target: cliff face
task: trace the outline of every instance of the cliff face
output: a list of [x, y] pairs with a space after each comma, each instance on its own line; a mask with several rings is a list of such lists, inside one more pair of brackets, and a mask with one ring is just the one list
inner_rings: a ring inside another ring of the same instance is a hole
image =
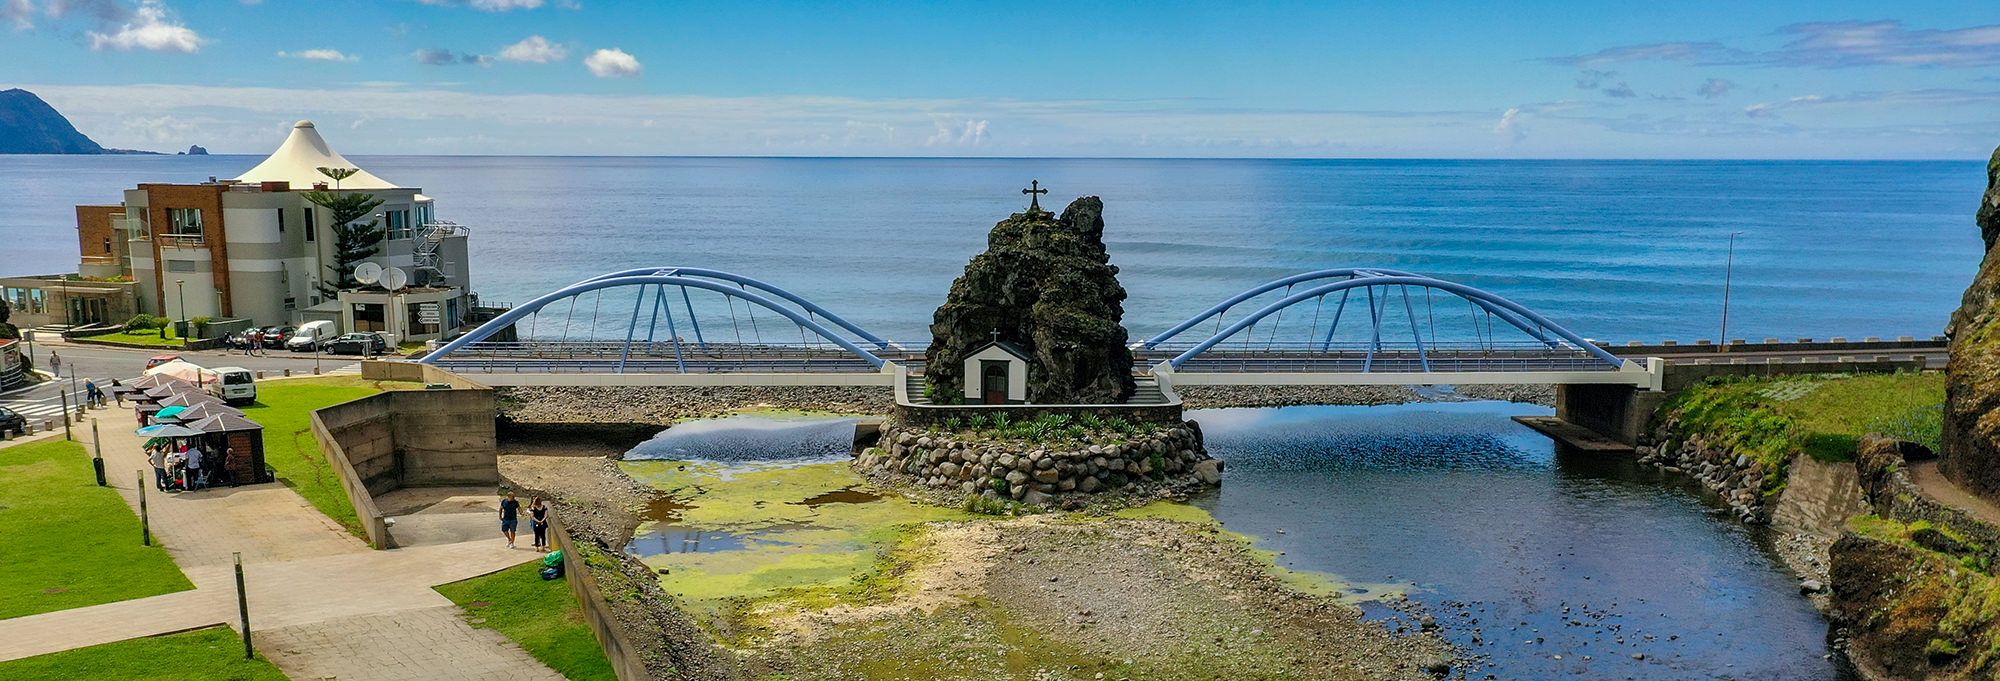
[[0, 154], [100, 154], [111, 153], [80, 132], [62, 115], [33, 93], [18, 88], [0, 91]]
[[1939, 469], [1959, 484], [1989, 499], [2000, 499], [2000, 306], [2000, 259], [1992, 251], [2000, 232], [2000, 149], [1996, 152], [1988, 167], [1989, 185], [1975, 214], [1987, 253], [1973, 282], [1964, 293], [1961, 307], [1954, 313], [1948, 331], [1951, 338], [1949, 357], [1944, 442]]
[[963, 392], [963, 363], [965, 356], [996, 338], [1014, 344], [1030, 354], [1027, 400], [1045, 404], [1095, 404], [1120, 402], [1134, 391], [1127, 332], [1121, 324], [1125, 291], [1117, 280], [1118, 268], [1110, 264], [1103, 240], [1103, 203], [1096, 196], [1074, 200], [1059, 216], [1038, 209], [1015, 214], [997, 224], [989, 234], [989, 249], [974, 257], [952, 286], [946, 303], [936, 310], [931, 328], [934, 337], [927, 355], [926, 374], [934, 398], [944, 402]]

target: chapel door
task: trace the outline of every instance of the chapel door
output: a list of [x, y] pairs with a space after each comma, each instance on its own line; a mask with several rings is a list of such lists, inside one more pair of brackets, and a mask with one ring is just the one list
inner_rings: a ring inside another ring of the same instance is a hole
[[1000, 362], [984, 361], [982, 365], [982, 375], [981, 382], [984, 404], [1006, 404], [1008, 400], [1008, 367], [1006, 363]]

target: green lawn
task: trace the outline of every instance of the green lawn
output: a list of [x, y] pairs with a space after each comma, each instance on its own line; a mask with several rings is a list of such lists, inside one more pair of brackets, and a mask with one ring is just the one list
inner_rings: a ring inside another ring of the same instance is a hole
[[161, 337], [158, 331], [151, 330], [141, 331], [134, 333], [121, 332], [87, 337], [86, 340], [96, 340], [158, 346], [165, 348], [178, 348], [182, 346], [182, 342], [170, 327], [166, 332], [165, 338]]
[[257, 403], [243, 409], [247, 417], [265, 427], [264, 439], [266, 463], [276, 471], [279, 478], [317, 508], [357, 536], [366, 536], [348, 497], [337, 476], [330, 468], [311, 430], [310, 415], [314, 410], [375, 394], [389, 385], [350, 376], [272, 381], [259, 383]]
[[1720, 381], [1681, 392], [1666, 407], [1681, 418], [1681, 436], [1702, 435], [1764, 462], [1779, 471], [1793, 454], [1802, 452], [1824, 461], [1851, 460], [1860, 437], [1870, 433], [1881, 433], [1937, 447], [1940, 439], [1945, 380], [1940, 372], [1923, 373], [1797, 376]]
[[135, 639], [4, 662], [0, 662], [0, 678], [16, 681], [101, 679], [179, 681], [284, 681], [288, 678], [260, 655], [254, 661], [243, 658], [240, 635], [226, 627], [214, 627], [182, 633]]
[[[140, 520], [115, 490], [96, 486], [90, 459], [81, 445], [72, 441], [46, 441], [0, 448], [0, 548], [0, 619], [158, 595], [194, 588], [163, 548], [142, 546]], [[1, 672], [0, 678], [15, 678]]]
[[616, 677], [588, 625], [566, 579], [543, 581], [538, 574], [542, 562], [533, 562], [484, 576], [435, 587], [439, 592], [459, 605], [475, 626], [494, 629], [515, 641], [534, 657], [573, 681], [613, 681]]

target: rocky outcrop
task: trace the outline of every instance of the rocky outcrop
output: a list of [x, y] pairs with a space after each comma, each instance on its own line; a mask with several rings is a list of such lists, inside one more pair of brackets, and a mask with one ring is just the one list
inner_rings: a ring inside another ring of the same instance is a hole
[[198, 145], [192, 145], [185, 151], [180, 153], [180, 155], [209, 155], [209, 152], [205, 148]]
[[1044, 404], [1101, 404], [1122, 402], [1135, 389], [1127, 332], [1121, 323], [1126, 293], [1117, 280], [1118, 267], [1111, 265], [1103, 240], [1103, 203], [1095, 196], [1074, 200], [1059, 217], [1037, 208], [1013, 215], [990, 230], [987, 250], [974, 257], [951, 287], [947, 301], [934, 312], [933, 340], [927, 354], [926, 377], [934, 399], [946, 400], [962, 394], [964, 357], [994, 340], [1006, 341], [1031, 354], [1027, 380], [1027, 401]]
[[1142, 491], [1145, 487], [1219, 485], [1223, 462], [1207, 455], [1198, 426], [1189, 422], [1100, 443], [1045, 446], [987, 440], [965, 433], [897, 427], [884, 431], [880, 446], [858, 454], [854, 467], [872, 477], [996, 500], [1010, 499], [1037, 506], [1054, 506], [1081, 495]]
[[61, 114], [34, 93], [17, 88], [0, 91], [0, 154], [103, 154], [111, 152], [80, 132]]
[[2000, 233], [2000, 149], [1996, 152], [1988, 167], [1989, 185], [1975, 214], [1987, 252], [1975, 279], [1963, 295], [1961, 307], [1954, 313], [1947, 331], [1950, 338], [1944, 443], [1939, 470], [1966, 489], [1990, 499], [2000, 499], [2000, 259], [1992, 252]]

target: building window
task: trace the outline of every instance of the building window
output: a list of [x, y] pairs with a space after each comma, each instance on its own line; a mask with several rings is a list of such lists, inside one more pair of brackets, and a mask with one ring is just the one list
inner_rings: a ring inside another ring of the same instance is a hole
[[131, 229], [133, 233], [133, 238], [137, 240], [150, 240], [149, 209], [141, 208], [135, 211], [128, 210], [128, 216], [131, 221]]
[[316, 241], [317, 224], [315, 218], [313, 209], [308, 207], [303, 209], [304, 221], [303, 220], [304, 236], [305, 242], [312, 242]]
[[109, 238], [104, 238], [102, 243], [105, 254], [113, 254], [112, 240]]
[[387, 227], [387, 238], [391, 240], [408, 239], [413, 238], [413, 231], [410, 221], [410, 212], [406, 210], [394, 210], [385, 212]]
[[169, 220], [168, 236], [191, 238], [198, 240], [203, 236], [203, 218], [201, 209], [191, 208], [169, 208], [166, 213]]
[[285, 210], [281, 208], [276, 210], [278, 230], [281, 234], [285, 232], [286, 225], [285, 222]]
[[196, 265], [195, 261], [185, 260], [167, 260], [167, 271], [178, 273], [192, 273], [196, 271]]

